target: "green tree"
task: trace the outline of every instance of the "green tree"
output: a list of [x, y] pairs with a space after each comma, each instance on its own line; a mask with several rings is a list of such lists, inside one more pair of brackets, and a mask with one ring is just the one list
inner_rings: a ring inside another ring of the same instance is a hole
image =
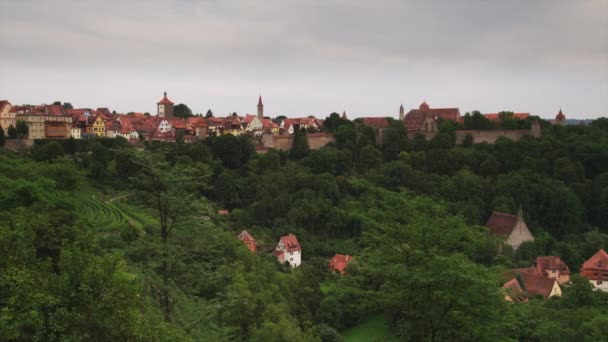
[[16, 139], [18, 136], [17, 129], [11, 124], [8, 129], [8, 138], [11, 139]]
[[17, 138], [22, 138], [28, 135], [28, 126], [26, 122], [21, 120], [17, 120], [16, 125], [16, 132]]
[[382, 162], [382, 155], [380, 151], [374, 146], [369, 145], [362, 148], [360, 152], [359, 161], [359, 171], [365, 172], [371, 169], [376, 168], [380, 166]]
[[383, 135], [382, 148], [382, 154], [385, 161], [390, 161], [398, 159], [399, 153], [407, 148], [408, 143], [407, 131], [402, 121], [394, 120], [390, 124], [389, 128], [386, 129]]
[[173, 115], [176, 117], [180, 117], [184, 118], [193, 116], [191, 109], [186, 105], [182, 103], [175, 105], [173, 109]]
[[290, 156], [295, 159], [300, 159], [308, 155], [310, 151], [309, 142], [308, 144], [308, 139], [304, 130], [299, 130], [295, 132], [294, 137], [293, 145], [290, 151]]
[[4, 130], [0, 125], [0, 147], [4, 146], [6, 141], [6, 138]]
[[40, 161], [52, 161], [60, 157], [64, 156], [64, 151], [60, 143], [56, 141], [52, 141], [41, 146], [34, 149], [33, 156], [35, 160]]
[[170, 282], [174, 267], [169, 240], [174, 230], [185, 225], [192, 214], [192, 206], [193, 200], [192, 189], [195, 182], [192, 176], [193, 169], [183, 169], [172, 172], [167, 164], [150, 155], [144, 155], [139, 158], [138, 162], [141, 169], [141, 175], [133, 178], [136, 186], [138, 198], [152, 209], [158, 221], [159, 227], [160, 248], [159, 246], [160, 260], [159, 275], [161, 279], [161, 285], [153, 288], [163, 313], [163, 317], [166, 322], [171, 322], [174, 303], [170, 293]]

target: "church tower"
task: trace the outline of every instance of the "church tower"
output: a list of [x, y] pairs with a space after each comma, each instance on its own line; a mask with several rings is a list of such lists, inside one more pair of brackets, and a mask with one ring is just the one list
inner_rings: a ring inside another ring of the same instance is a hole
[[404, 108], [402, 104], [401, 105], [399, 111], [399, 119], [400, 121], [404, 121], [405, 116], [404, 112]]
[[260, 121], [263, 120], [264, 116], [264, 105], [263, 105], [261, 96], [260, 94], [257, 108], [257, 116]]
[[167, 94], [168, 93], [164, 92], [164, 96], [157, 104], [157, 115], [160, 117], [168, 118], [169, 119], [173, 118], [173, 109], [174, 103], [167, 98]]

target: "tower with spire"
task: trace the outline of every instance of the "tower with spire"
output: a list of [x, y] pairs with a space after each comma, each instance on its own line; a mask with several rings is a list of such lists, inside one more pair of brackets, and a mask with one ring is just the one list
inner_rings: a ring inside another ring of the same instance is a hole
[[343, 119], [347, 120], [347, 116], [345, 110], [344, 110], [342, 114], [342, 119]]
[[173, 111], [174, 103], [170, 100], [169, 100], [167, 96], [167, 92], [165, 90], [164, 95], [164, 96], [157, 104], [157, 114], [159, 117], [172, 118], [173, 116]]
[[259, 120], [263, 120], [264, 116], [264, 107], [261, 96], [260, 94], [259, 99], [257, 106], [257, 117]]
[[554, 124], [560, 125], [564, 125], [565, 123], [566, 118], [562, 111], [561, 107], [559, 111], [559, 112], [556, 116], [554, 121]]
[[399, 110], [399, 119], [400, 121], [404, 121], [405, 116], [404, 112], [404, 108], [402, 104], [401, 103]]

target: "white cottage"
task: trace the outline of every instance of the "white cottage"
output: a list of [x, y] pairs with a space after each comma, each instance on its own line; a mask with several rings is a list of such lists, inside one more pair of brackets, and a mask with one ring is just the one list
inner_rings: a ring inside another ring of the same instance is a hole
[[301, 247], [295, 235], [289, 233], [289, 235], [281, 237], [275, 250], [273, 253], [282, 264], [286, 262], [293, 268], [298, 267], [301, 263]]

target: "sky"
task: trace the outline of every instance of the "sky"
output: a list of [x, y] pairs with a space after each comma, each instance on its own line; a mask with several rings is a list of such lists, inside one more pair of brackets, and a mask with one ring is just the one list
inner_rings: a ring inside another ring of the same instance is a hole
[[107, 107], [118, 112], [156, 112], [156, 105], [165, 90], [173, 102], [186, 104], [196, 113], [205, 113], [209, 108], [218, 116], [233, 112], [241, 114], [255, 113], [258, 96], [263, 95], [266, 116], [326, 116], [330, 113], [346, 111], [349, 118], [364, 116], [397, 116], [400, 103], [407, 109], [416, 108], [425, 100], [432, 108], [459, 107], [462, 114], [475, 109], [487, 113], [505, 110], [527, 112], [547, 118], [554, 117], [561, 107], [567, 118], [589, 118], [608, 116], [608, 0], [469, 0], [413, 1], [381, 0], [251, 0], [103, 0], [0, 0], [0, 98], [15, 104], [51, 103], [56, 100], [70, 102], [77, 108]]

